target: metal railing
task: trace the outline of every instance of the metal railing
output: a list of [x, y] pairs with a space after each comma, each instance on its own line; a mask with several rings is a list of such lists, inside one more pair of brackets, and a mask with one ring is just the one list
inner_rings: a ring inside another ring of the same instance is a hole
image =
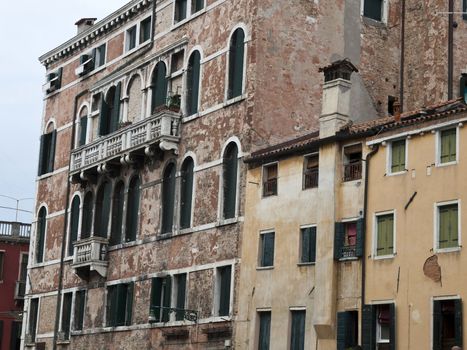
[[347, 246], [343, 246], [341, 249], [341, 255], [340, 257], [345, 259], [346, 258], [355, 258], [356, 256], [356, 245], [351, 245]]
[[18, 222], [12, 222], [0, 221], [0, 236], [6, 236], [24, 238], [28, 238], [30, 237], [31, 229], [31, 224], [26, 224]]
[[93, 166], [124, 153], [143, 147], [164, 139], [178, 142], [179, 134], [180, 114], [167, 110], [163, 110], [147, 118], [124, 127], [111, 134], [102, 137], [73, 151], [71, 157], [71, 172], [74, 173]]
[[314, 168], [310, 168], [305, 170], [304, 175], [304, 187], [305, 189], [318, 187], [319, 169], [318, 167]]
[[362, 178], [362, 163], [361, 161], [358, 161], [347, 164], [344, 165], [344, 181], [350, 181], [357, 180]]

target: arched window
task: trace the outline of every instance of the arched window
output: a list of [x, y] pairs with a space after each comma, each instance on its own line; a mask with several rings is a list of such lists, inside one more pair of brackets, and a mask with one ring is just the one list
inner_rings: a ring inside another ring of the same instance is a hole
[[166, 70], [166, 66], [164, 62], [160, 61], [156, 66], [153, 73], [152, 82], [152, 95], [151, 108], [152, 114], [159, 107], [166, 105], [167, 95], [167, 86], [168, 82], [166, 76], [167, 71]]
[[166, 168], [163, 175], [162, 192], [162, 218], [161, 233], [167, 233], [172, 232], [173, 226], [174, 211], [175, 189], [175, 181], [176, 171], [174, 163], [169, 163]]
[[238, 160], [238, 150], [237, 146], [233, 141], [227, 147], [224, 154], [223, 161], [223, 218], [225, 219], [234, 218], [236, 209], [237, 182]]
[[198, 112], [198, 100], [200, 81], [200, 65], [201, 57], [199, 51], [194, 51], [191, 55], [189, 59], [187, 70], [187, 88], [186, 107], [186, 111], [187, 115], [191, 115]]
[[193, 177], [194, 163], [192, 157], [187, 157], [184, 162], [181, 169], [181, 178], [180, 201], [180, 228], [182, 229], [189, 228], [191, 225], [192, 198], [193, 194]]
[[141, 79], [139, 75], [134, 75], [131, 80], [129, 85], [128, 94], [128, 110], [127, 117], [128, 121], [133, 122], [142, 119], [142, 96], [141, 83]]
[[86, 143], [87, 129], [88, 113], [88, 109], [87, 107], [83, 107], [80, 112], [79, 117], [79, 133], [78, 146], [82, 146]]
[[111, 186], [109, 182], [105, 181], [100, 186], [96, 196], [95, 210], [94, 233], [95, 236], [104, 237], [106, 238], [108, 235], [109, 222], [110, 214], [111, 190]]
[[71, 206], [70, 217], [70, 228], [68, 244], [68, 256], [74, 255], [73, 254], [73, 242], [77, 241], [78, 237], [79, 218], [80, 204], [80, 198], [77, 194], [73, 199]]
[[45, 207], [42, 207], [39, 211], [37, 223], [36, 246], [36, 263], [42, 263], [44, 260], [45, 234], [46, 236], [46, 221], [47, 211]]
[[91, 234], [92, 227], [93, 205], [93, 197], [92, 192], [88, 192], [85, 196], [83, 204], [83, 210], [82, 219], [81, 232], [80, 239], [90, 238]]
[[110, 240], [110, 245], [115, 245], [121, 243], [122, 237], [123, 214], [124, 206], [124, 184], [120, 181], [115, 187], [113, 198], [112, 215], [111, 233]]
[[99, 130], [99, 135], [103, 136], [111, 133], [117, 130], [119, 121], [120, 113], [121, 82], [115, 86], [111, 87], [104, 99], [104, 95], [102, 93], [101, 100], [100, 119]]
[[240, 28], [236, 29], [231, 38], [229, 52], [229, 60], [228, 97], [229, 99], [234, 98], [241, 95], [243, 91], [243, 80], [244, 58], [244, 42], [245, 36], [244, 31]]
[[125, 233], [126, 241], [132, 241], [136, 240], [138, 228], [138, 216], [140, 201], [140, 180], [138, 177], [134, 177], [130, 182], [128, 192], [128, 201], [126, 217], [126, 231]]
[[56, 145], [57, 131], [54, 127], [53, 122], [50, 122], [45, 132], [40, 139], [40, 150], [38, 172], [39, 176], [53, 171], [54, 167], [55, 151]]

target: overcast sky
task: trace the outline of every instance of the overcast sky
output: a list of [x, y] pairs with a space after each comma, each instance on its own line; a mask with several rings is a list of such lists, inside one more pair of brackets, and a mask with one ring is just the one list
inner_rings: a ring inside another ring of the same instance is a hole
[[[75, 22], [82, 17], [95, 17], [99, 20], [124, 5], [130, 0], [75, 0], [71, 1], [57, 0], [25, 0], [9, 2], [0, 13], [0, 132], [0, 194], [17, 198], [28, 198], [35, 197], [38, 150], [43, 103], [42, 85], [45, 80], [45, 69], [38, 61], [39, 56], [56, 47], [76, 34]], [[15, 211], [0, 209], [0, 220], [15, 220]], [[0, 206], [15, 207], [17, 202], [0, 196]], [[34, 200], [24, 200], [20, 202], [20, 208], [32, 210]], [[21, 212], [18, 217], [19, 221], [31, 222], [32, 215]]]

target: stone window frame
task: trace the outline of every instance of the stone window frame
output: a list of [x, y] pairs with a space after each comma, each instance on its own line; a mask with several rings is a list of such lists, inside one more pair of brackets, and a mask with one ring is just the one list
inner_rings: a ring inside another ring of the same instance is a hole
[[172, 13], [172, 29], [174, 29], [186, 23], [200, 15], [206, 12], [207, 4], [207, 0], [203, 0], [203, 4], [202, 8], [195, 12], [192, 11], [193, 3], [194, 0], [186, 0], [186, 11], [185, 16], [183, 19], [177, 20], [176, 17], [177, 1], [179, 0], [173, 0]]
[[[436, 136], [435, 139], [435, 152], [436, 158], [435, 165], [436, 167], [440, 167], [454, 165], [458, 164], [459, 160], [459, 153], [460, 149], [459, 145], [460, 139], [459, 125], [457, 126], [453, 125], [455, 126], [448, 126], [444, 128], [439, 129], [435, 131]], [[453, 129], [457, 130], [456, 131], [456, 157], [455, 161], [443, 162], [441, 162], [441, 142], [442, 132], [444, 131], [451, 130]]]
[[381, 0], [382, 2], [382, 8], [381, 21], [368, 17], [367, 18], [364, 14], [365, 1], [369, 1], [367, 0], [361, 0], [361, 17], [375, 23], [378, 23], [386, 25], [388, 23], [389, 7], [389, 0]]
[[[433, 219], [434, 227], [434, 234], [433, 251], [436, 253], [446, 253], [460, 251], [462, 247], [462, 234], [461, 223], [462, 225], [461, 216], [461, 202], [460, 198], [455, 200], [438, 202], [434, 203], [434, 221]], [[440, 229], [439, 224], [440, 219], [439, 216], [439, 207], [454, 205], [452, 204], [457, 204], [458, 216], [457, 222], [458, 226], [458, 238], [457, 247], [439, 248], [439, 233]]]
[[[257, 265], [256, 269], [259, 270], [265, 270], [274, 269], [276, 261], [276, 251], [277, 251], [276, 247], [277, 243], [276, 234], [276, 230], [274, 229], [269, 229], [267, 230], [261, 230], [259, 233], [258, 248]], [[263, 261], [264, 255], [264, 239], [263, 237], [268, 234], [273, 234], [273, 240], [272, 265], [264, 265]]]
[[[250, 38], [248, 28], [245, 23], [239, 23], [233, 27], [229, 35], [227, 43], [226, 52], [226, 59], [225, 80], [224, 103], [225, 105], [229, 105], [237, 102], [246, 98], [247, 69], [248, 49], [248, 45]], [[244, 35], [243, 59], [242, 74], [242, 85], [241, 94], [237, 96], [229, 97], [230, 74], [229, 69], [230, 68], [231, 52], [230, 48], [233, 39], [233, 35], [238, 31], [236, 30], [242, 30]]]

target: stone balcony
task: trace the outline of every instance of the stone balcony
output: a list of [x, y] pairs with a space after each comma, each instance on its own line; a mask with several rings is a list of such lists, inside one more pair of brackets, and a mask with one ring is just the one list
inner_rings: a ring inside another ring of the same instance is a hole
[[30, 238], [31, 230], [31, 224], [22, 223], [18, 222], [14, 222], [0, 221], [0, 241], [4, 241], [18, 243], [28, 243]]
[[74, 242], [74, 249], [72, 267], [81, 278], [88, 278], [91, 271], [96, 271], [101, 276], [105, 278], [107, 275], [107, 269], [108, 265], [107, 254], [108, 239], [106, 238], [93, 236], [89, 238], [84, 239]]
[[73, 178], [80, 177], [80, 180], [86, 180], [87, 175], [101, 173], [109, 171], [113, 167], [117, 167], [123, 164], [131, 164], [136, 159], [154, 155], [158, 150], [167, 151], [172, 150], [177, 153], [180, 136], [179, 129], [181, 114], [165, 109], [152, 115], [152, 116], [128, 125], [108, 135], [102, 137], [88, 144], [82, 146], [72, 151], [71, 157], [70, 174]]

